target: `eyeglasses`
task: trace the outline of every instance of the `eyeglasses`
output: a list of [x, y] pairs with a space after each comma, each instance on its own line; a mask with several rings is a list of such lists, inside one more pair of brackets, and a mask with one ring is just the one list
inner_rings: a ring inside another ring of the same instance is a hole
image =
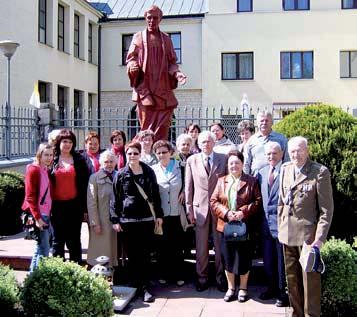
[[135, 156], [139, 155], [139, 152], [127, 152], [128, 157], [129, 156], [134, 155]]
[[170, 152], [168, 151], [164, 151], [160, 152], [156, 152], [156, 155], [166, 154]]

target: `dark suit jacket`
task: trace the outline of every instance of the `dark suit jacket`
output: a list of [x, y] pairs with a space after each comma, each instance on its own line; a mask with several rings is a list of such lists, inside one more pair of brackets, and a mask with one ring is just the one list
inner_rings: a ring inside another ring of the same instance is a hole
[[[263, 231], [267, 229], [274, 238], [278, 238], [277, 217], [277, 211], [279, 196], [279, 180], [280, 168], [277, 176], [274, 180], [273, 185], [269, 193], [268, 176], [269, 178], [270, 165], [267, 165], [258, 171], [257, 175], [260, 186], [262, 197], [263, 203], [264, 215], [263, 224]], [[269, 228], [265, 228], [266, 225]]]
[[310, 244], [316, 239], [324, 242], [327, 237], [328, 231], [332, 221], [333, 211], [333, 196], [329, 170], [324, 166], [308, 159], [300, 173], [295, 179], [293, 163], [289, 162], [283, 164], [281, 168], [280, 189], [280, 194], [278, 208], [278, 237], [280, 242], [289, 246], [302, 246], [304, 242]]
[[209, 200], [215, 188], [218, 178], [226, 174], [227, 164], [227, 155], [216, 153], [213, 154], [213, 161], [211, 164], [211, 170], [208, 176], [203, 163], [202, 154], [198, 153], [191, 156], [186, 160], [185, 183], [185, 193], [187, 213], [193, 213], [196, 220], [196, 224], [199, 226], [203, 226], [207, 218], [208, 212], [210, 212], [210, 207]]

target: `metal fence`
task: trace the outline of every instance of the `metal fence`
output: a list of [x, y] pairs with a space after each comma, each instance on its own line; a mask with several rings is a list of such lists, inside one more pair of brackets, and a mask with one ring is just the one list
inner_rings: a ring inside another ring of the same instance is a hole
[[[19, 158], [34, 155], [39, 142], [47, 141], [48, 132], [54, 129], [63, 128], [69, 128], [76, 134], [78, 148], [83, 148], [85, 136], [89, 131], [97, 131], [101, 138], [101, 144], [102, 148], [109, 147], [109, 143], [111, 132], [116, 129], [123, 130], [126, 134], [128, 140], [132, 139], [139, 130], [139, 125], [136, 114], [135, 108], [119, 107], [103, 108], [98, 115], [97, 108], [90, 111], [71, 111], [59, 113], [51, 109], [49, 124], [43, 124], [39, 116], [41, 112], [32, 108], [13, 108], [10, 127], [11, 134], [10, 141], [6, 138], [9, 127], [5, 111], [5, 106], [0, 108], [1, 113], [0, 122], [0, 159], [11, 158]], [[225, 127], [226, 135], [235, 143], [239, 143], [239, 137], [237, 129], [237, 125], [242, 119], [240, 107], [190, 107], [188, 106], [175, 109], [170, 131], [169, 140], [174, 141], [178, 135], [184, 132], [186, 126], [192, 122], [199, 125], [203, 130], [208, 129], [213, 122], [219, 122]], [[267, 110], [272, 113], [275, 121], [281, 120], [282, 112], [278, 107], [269, 107], [262, 107], [255, 111], [263, 110]], [[248, 119], [254, 122], [255, 118], [254, 115], [250, 115]], [[296, 110], [296, 108], [291, 108], [290, 111]]]
[[5, 106], [0, 106], [0, 159], [9, 158], [19, 158], [34, 155], [37, 146], [39, 142], [39, 129], [37, 112], [33, 109], [29, 108], [18, 108], [12, 109], [12, 114], [10, 120], [7, 119]]

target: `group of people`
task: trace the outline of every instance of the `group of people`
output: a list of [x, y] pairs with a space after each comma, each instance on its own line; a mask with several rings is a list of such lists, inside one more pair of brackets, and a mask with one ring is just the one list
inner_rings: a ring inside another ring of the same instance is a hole
[[[320, 248], [326, 238], [332, 218], [333, 206], [330, 176], [327, 168], [309, 159], [307, 139], [299, 136], [290, 139], [272, 130], [273, 121], [270, 112], [260, 112], [257, 116], [257, 133], [250, 121], [243, 121], [239, 123], [240, 144], [236, 145], [225, 135], [223, 125], [214, 122], [208, 131], [202, 131], [197, 124], [189, 124], [184, 133], [177, 138], [175, 146], [167, 140], [155, 140], [155, 134], [149, 130], [141, 131], [135, 139], [127, 143], [125, 133], [117, 129], [110, 137], [111, 149], [101, 151], [99, 135], [92, 131], [85, 137], [85, 151], [76, 151], [76, 137], [69, 129], [60, 130], [50, 144], [40, 144], [34, 163], [26, 167], [26, 192], [23, 208], [30, 211], [40, 232], [30, 270], [35, 269], [41, 256], [48, 256], [53, 234], [52, 255], [63, 257], [66, 244], [70, 260], [80, 263], [82, 254], [80, 236], [82, 221], [88, 221], [90, 231], [87, 263], [94, 266], [96, 257], [103, 255], [109, 256], [111, 266], [117, 267], [120, 257], [127, 257], [131, 284], [139, 289], [145, 303], [154, 300], [150, 290], [150, 253], [156, 248], [160, 274], [158, 283], [165, 284], [172, 281], [181, 287], [185, 282], [183, 267], [186, 229], [194, 226], [196, 257], [196, 289], [200, 292], [208, 288], [209, 241], [212, 236], [215, 254], [215, 279], [219, 290], [225, 293], [223, 300], [245, 302], [249, 298], [248, 283], [255, 240], [250, 238], [259, 230], [262, 235], [264, 267], [269, 281], [267, 290], [259, 296], [261, 300], [276, 299], [276, 306], [293, 306], [293, 316], [320, 316], [320, 274], [316, 272], [303, 272], [299, 262], [303, 242]], [[226, 239], [226, 227], [236, 222], [245, 224], [246, 232], [245, 238], [237, 241]], [[261, 222], [252, 221], [261, 215]]]

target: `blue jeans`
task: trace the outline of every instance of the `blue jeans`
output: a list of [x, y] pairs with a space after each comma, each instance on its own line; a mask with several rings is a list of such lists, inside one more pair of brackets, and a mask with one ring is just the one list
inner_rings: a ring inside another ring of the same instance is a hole
[[43, 221], [48, 224], [48, 227], [42, 230], [40, 230], [39, 235], [33, 257], [31, 263], [30, 268], [30, 272], [34, 272], [33, 271], [38, 265], [41, 257], [45, 256], [45, 257], [49, 256], [49, 252], [51, 247], [52, 233], [52, 227], [51, 225], [49, 216], [42, 214], [41, 216]]

